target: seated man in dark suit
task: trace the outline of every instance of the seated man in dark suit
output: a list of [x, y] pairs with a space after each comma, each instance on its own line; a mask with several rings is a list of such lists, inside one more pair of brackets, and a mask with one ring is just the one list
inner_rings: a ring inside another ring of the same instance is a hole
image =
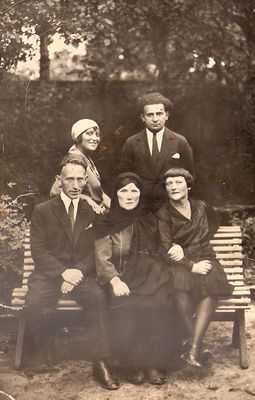
[[132, 171], [139, 175], [143, 181], [145, 194], [145, 204], [152, 212], [157, 211], [167, 198], [162, 184], [162, 180], [165, 172], [172, 167], [182, 167], [186, 169], [194, 175], [192, 150], [186, 139], [181, 135], [170, 130], [165, 126], [168, 119], [170, 110], [173, 105], [170, 100], [158, 93], [149, 93], [140, 98], [138, 104], [141, 119], [144, 123], [145, 127], [141, 132], [127, 139], [123, 147], [122, 152], [121, 171]]
[[67, 294], [86, 308], [84, 316], [88, 315], [93, 326], [93, 331], [97, 339], [96, 344], [97, 356], [93, 368], [94, 376], [102, 386], [108, 389], [118, 389], [119, 385], [112, 375], [106, 360], [110, 355], [107, 334], [107, 312], [104, 293], [95, 280], [94, 269], [94, 242], [92, 225], [95, 218], [95, 214], [91, 207], [84, 201], [80, 200], [80, 195], [87, 180], [86, 170], [87, 166], [85, 160], [79, 155], [69, 155], [62, 162], [60, 175], [56, 177], [61, 183], [61, 193], [57, 197], [36, 206], [33, 213], [31, 224], [31, 250], [35, 265], [35, 269], [29, 278], [26, 302], [29, 326], [32, 337], [38, 350], [45, 351], [44, 345], [50, 333], [50, 320], [46, 311], [54, 309], [61, 294]]

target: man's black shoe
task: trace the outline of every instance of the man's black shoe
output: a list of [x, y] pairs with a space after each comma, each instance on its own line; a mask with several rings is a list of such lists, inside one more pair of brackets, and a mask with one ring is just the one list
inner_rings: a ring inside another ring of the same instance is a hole
[[95, 363], [94, 362], [93, 369], [93, 375], [96, 381], [97, 380], [100, 384], [100, 385], [106, 389], [110, 390], [114, 390], [119, 389], [119, 384], [118, 380], [114, 378], [111, 372], [109, 367], [105, 361], [102, 360]]

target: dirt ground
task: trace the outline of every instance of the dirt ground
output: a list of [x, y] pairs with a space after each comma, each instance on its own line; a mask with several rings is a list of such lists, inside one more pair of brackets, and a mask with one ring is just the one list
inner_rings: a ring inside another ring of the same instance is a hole
[[197, 370], [192, 367], [187, 367], [181, 364], [173, 370], [169, 369], [167, 385], [156, 387], [146, 384], [135, 386], [121, 379], [121, 386], [119, 390], [111, 392], [100, 387], [93, 379], [91, 373], [91, 363], [86, 361], [68, 360], [57, 363], [55, 372], [40, 374], [29, 373], [25, 370], [15, 371], [12, 364], [13, 360], [14, 344], [4, 346], [3, 343], [8, 334], [0, 330], [2, 345], [0, 353], [0, 400], [118, 400], [200, 400], [248, 400], [255, 397], [255, 303], [247, 313], [246, 317], [247, 327], [247, 341], [250, 364], [249, 368], [245, 370], [240, 369], [238, 350], [231, 347], [232, 323], [226, 322], [222, 323], [212, 322], [206, 337], [207, 346], [213, 353], [213, 357], [202, 370]]

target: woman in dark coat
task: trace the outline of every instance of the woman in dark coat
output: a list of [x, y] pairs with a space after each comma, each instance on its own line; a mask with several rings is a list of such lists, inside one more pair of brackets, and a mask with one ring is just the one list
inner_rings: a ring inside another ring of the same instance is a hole
[[140, 178], [135, 174], [127, 172], [119, 175], [115, 181], [110, 212], [101, 218], [95, 228], [96, 239], [95, 250], [97, 273], [99, 282], [104, 285], [109, 295], [109, 302], [113, 356], [119, 360], [122, 367], [128, 369], [129, 381], [138, 384], [146, 380], [152, 384], [159, 385], [165, 383], [166, 377], [159, 370], [166, 365], [170, 357], [178, 348], [178, 340], [173, 327], [176, 323], [172, 309], [172, 294], [169, 288], [169, 269], [166, 263], [159, 260], [157, 249], [157, 220], [152, 214], [143, 215], [141, 211], [142, 198], [142, 184]]
[[[213, 249], [209, 241], [210, 235], [207, 212], [208, 208], [204, 202], [197, 200], [189, 200], [188, 195], [193, 179], [187, 170], [180, 168], [172, 168], [165, 173], [164, 180], [169, 201], [162, 206], [157, 215], [162, 249], [165, 260], [168, 261], [173, 278], [173, 283], [175, 294], [175, 302], [181, 323], [184, 330], [183, 353], [180, 357], [188, 363], [197, 367], [202, 367], [201, 361], [205, 355], [202, 349], [202, 342], [217, 305], [217, 296], [229, 296], [234, 288], [228, 283], [227, 278], [223, 269], [217, 260]], [[177, 256], [179, 251], [183, 251], [181, 260]]]

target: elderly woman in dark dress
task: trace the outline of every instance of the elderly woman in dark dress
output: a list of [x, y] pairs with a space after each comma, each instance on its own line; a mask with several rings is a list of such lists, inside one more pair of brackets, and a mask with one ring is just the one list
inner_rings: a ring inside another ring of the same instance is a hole
[[209, 227], [207, 213], [208, 208], [204, 202], [197, 200], [189, 200], [188, 195], [193, 179], [187, 170], [180, 168], [172, 168], [165, 173], [164, 180], [169, 201], [162, 206], [157, 215], [163, 254], [171, 267], [175, 296], [175, 301], [180, 320], [184, 331], [183, 351], [181, 358], [189, 364], [201, 368], [204, 354], [202, 347], [202, 342], [216, 307], [218, 297], [232, 294], [233, 287], [228, 282], [224, 271], [217, 260], [209, 239]]
[[172, 294], [169, 288], [169, 269], [167, 264], [161, 261], [157, 254], [157, 219], [151, 214], [144, 215], [141, 210], [143, 189], [140, 178], [135, 174], [128, 172], [119, 175], [115, 181], [110, 212], [102, 217], [95, 228], [96, 239], [95, 246], [96, 265], [99, 282], [104, 285], [109, 297], [109, 303], [113, 357], [118, 359], [123, 367], [127, 369], [129, 379], [132, 383], [139, 384], [146, 381], [158, 386], [166, 382], [166, 376], [159, 370], [165, 367], [173, 353], [178, 349], [179, 336], [175, 332], [176, 321], [173, 314], [172, 301]]

